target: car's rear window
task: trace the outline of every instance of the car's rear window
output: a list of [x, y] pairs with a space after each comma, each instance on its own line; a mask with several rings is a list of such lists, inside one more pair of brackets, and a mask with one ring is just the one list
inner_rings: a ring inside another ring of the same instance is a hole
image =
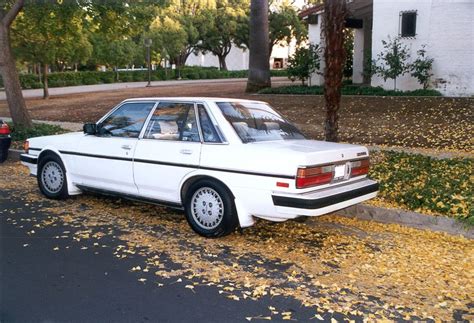
[[241, 139], [245, 143], [252, 142], [297, 139], [305, 139], [304, 135], [292, 124], [286, 120], [277, 113], [267, 104], [255, 102], [219, 102], [217, 104], [226, 119], [233, 127]]

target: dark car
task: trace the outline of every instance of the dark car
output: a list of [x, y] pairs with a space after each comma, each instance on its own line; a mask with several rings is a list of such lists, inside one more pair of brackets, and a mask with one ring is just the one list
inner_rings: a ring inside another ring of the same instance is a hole
[[10, 147], [11, 143], [10, 129], [8, 125], [4, 121], [0, 119], [0, 163], [4, 162], [7, 159], [8, 155], [8, 151]]

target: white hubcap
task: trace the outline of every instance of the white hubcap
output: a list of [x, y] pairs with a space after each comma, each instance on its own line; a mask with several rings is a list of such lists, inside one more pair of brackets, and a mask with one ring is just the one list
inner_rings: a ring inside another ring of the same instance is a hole
[[198, 225], [202, 228], [208, 230], [216, 228], [222, 221], [224, 213], [224, 207], [223, 202], [220, 196], [214, 189], [207, 187], [202, 187], [196, 191], [192, 197], [191, 202], [191, 210], [193, 218]]
[[42, 170], [41, 178], [44, 188], [50, 193], [54, 194], [59, 192], [62, 188], [64, 181], [64, 175], [62, 170], [60, 166], [57, 162], [53, 161], [48, 161], [44, 166]]

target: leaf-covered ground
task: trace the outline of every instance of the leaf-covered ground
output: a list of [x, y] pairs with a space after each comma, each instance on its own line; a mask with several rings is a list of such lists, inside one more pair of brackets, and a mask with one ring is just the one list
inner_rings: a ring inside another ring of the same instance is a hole
[[[398, 226], [355, 220], [332, 215], [312, 219], [305, 224], [290, 222], [277, 224], [261, 221], [254, 227], [221, 239], [203, 239], [190, 230], [182, 214], [172, 212], [163, 208], [85, 195], [72, 198], [66, 202], [45, 200], [38, 192], [35, 179], [28, 177], [27, 171], [16, 163], [0, 166], [0, 190], [11, 199], [22, 200], [25, 206], [35, 204], [35, 213], [46, 212], [48, 217], [39, 221], [34, 213], [29, 217], [18, 217], [14, 211], [0, 207], [0, 211], [10, 224], [18, 226], [31, 225], [31, 236], [38, 235], [44, 227], [63, 226], [67, 228], [57, 239], [73, 239], [74, 248], [102, 248], [101, 238], [114, 235], [120, 242], [112, 247], [117, 261], [138, 254], [144, 259], [130, 267], [130, 274], [136, 277], [137, 283], [152, 284], [158, 288], [168, 284], [181, 284], [183, 291], [199, 294], [199, 287], [215, 286], [221, 296], [238, 302], [247, 299], [259, 300], [263, 297], [288, 297], [298, 300], [302, 306], [313, 311], [315, 320], [387, 319], [408, 320], [474, 320], [474, 242], [468, 239]], [[296, 313], [271, 306], [266, 311], [246, 320], [268, 319], [279, 320], [296, 318]]]
[[[412, 97], [355, 97], [347, 96], [342, 98], [340, 114], [340, 137], [342, 141], [367, 145], [380, 145], [425, 148], [455, 151], [474, 152], [474, 98]], [[125, 99], [135, 97], [168, 96], [197, 96], [234, 97], [267, 101], [291, 121], [301, 126], [310, 138], [323, 139], [323, 127], [325, 116], [323, 96], [263, 95], [249, 95], [244, 92], [246, 83], [241, 81], [234, 82], [222, 82], [136, 89], [81, 94], [53, 97], [49, 100], [35, 99], [26, 100], [31, 113], [35, 119], [80, 122], [96, 121], [115, 105]], [[0, 116], [8, 116], [8, 109], [5, 102], [0, 102]]]
[[371, 153], [371, 160], [372, 165], [369, 175], [380, 183], [380, 192], [378, 197], [369, 203], [377, 205], [399, 207], [427, 214], [440, 214], [458, 218], [474, 225], [474, 159], [461, 158], [445, 159], [438, 159], [416, 154], [390, 152]]

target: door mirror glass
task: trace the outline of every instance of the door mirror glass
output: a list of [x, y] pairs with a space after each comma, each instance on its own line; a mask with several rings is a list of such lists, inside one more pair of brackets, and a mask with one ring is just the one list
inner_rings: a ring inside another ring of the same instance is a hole
[[95, 135], [97, 132], [97, 125], [94, 123], [85, 123], [83, 127], [83, 132], [88, 135]]

